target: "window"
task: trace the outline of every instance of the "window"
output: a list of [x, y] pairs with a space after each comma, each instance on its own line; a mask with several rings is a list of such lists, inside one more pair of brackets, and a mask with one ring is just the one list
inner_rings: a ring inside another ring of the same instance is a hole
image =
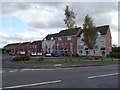
[[51, 41], [55, 40], [53, 39], [55, 38], [51, 37]]
[[73, 47], [73, 44], [71, 42], [70, 44], [70, 48], [72, 51]]
[[84, 38], [84, 34], [83, 32], [80, 36], [81, 40], [82, 39]]
[[68, 35], [67, 40], [71, 40], [71, 36], [69, 36]]
[[102, 48], [103, 47], [105, 47], [105, 42], [103, 40], [101, 43]]
[[36, 48], [37, 48], [37, 45], [33, 46]]
[[101, 37], [101, 33], [99, 32], [97, 32], [97, 38], [100, 38]]
[[59, 49], [59, 44], [57, 44], [57, 49]]
[[98, 49], [99, 48], [97, 42], [94, 46], [94, 49]]
[[62, 40], [62, 38], [60, 37], [58, 37], [58, 40]]
[[84, 49], [84, 46], [82, 42], [80, 42], [78, 48], [80, 49]]
[[84, 52], [81, 50], [78, 52], [81, 54]]
[[44, 38], [44, 41], [46, 41], [46, 38]]
[[94, 49], [93, 54], [98, 54], [98, 52], [99, 51], [95, 50]]
[[46, 50], [48, 48], [46, 44], [45, 47]]
[[52, 48], [53, 49], [56, 47], [53, 45]]

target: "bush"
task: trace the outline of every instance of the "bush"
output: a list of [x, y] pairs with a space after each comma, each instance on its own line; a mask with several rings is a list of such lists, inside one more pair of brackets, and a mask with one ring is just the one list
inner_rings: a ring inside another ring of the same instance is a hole
[[120, 58], [120, 52], [113, 52], [112, 55], [113, 58]]
[[29, 56], [17, 56], [13, 58], [12, 61], [29, 61], [30, 60]]

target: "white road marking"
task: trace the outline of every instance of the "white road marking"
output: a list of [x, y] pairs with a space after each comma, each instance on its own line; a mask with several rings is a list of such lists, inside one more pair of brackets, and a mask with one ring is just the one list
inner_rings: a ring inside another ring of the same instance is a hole
[[87, 77], [91, 79], [100, 77], [104, 77], [109, 76], [118, 75], [120, 73], [113, 73], [111, 74], [107, 74], [94, 76], [89, 77]]
[[11, 72], [17, 72], [19, 70], [11, 70], [13, 71], [8, 71]]
[[30, 86], [41, 85], [47, 84], [58, 83], [62, 81], [63, 80], [58, 80], [54, 81], [44, 82], [31, 84], [23, 85], [15, 86], [7, 87], [2, 88], [4, 89], [13, 88], [17, 88]]
[[56, 64], [53, 66], [57, 67], [62, 66], [62, 64]]

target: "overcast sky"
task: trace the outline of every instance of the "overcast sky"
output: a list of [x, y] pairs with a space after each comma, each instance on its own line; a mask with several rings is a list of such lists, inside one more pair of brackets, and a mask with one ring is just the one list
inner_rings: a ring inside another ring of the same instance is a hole
[[112, 36], [112, 43], [114, 44], [118, 44], [118, 3], [116, 2], [35, 2], [2, 2], [0, 5], [2, 7], [0, 11], [1, 11], [0, 14], [2, 14], [2, 16], [0, 19], [3, 22], [1, 23], [0, 24], [0, 33], [0, 47], [2, 47], [7, 44], [10, 43], [14, 43], [28, 41], [41, 40], [48, 34], [56, 33], [66, 28], [66, 27], [63, 20], [65, 18], [64, 14], [64, 10], [66, 5], [69, 5], [70, 9], [73, 9], [74, 12], [77, 13], [76, 21], [76, 25], [81, 28], [84, 21], [84, 17], [88, 14], [92, 17], [94, 21], [94, 25], [99, 26], [106, 25], [110, 25], [111, 32]]

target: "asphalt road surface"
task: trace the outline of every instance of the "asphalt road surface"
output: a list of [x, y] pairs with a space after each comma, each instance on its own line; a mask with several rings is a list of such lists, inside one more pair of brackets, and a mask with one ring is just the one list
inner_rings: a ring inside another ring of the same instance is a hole
[[118, 66], [114, 65], [109, 65], [111, 66], [102, 66], [90, 67], [72, 68], [53, 69], [3, 69], [2, 76], [2, 88], [118, 88], [118, 74], [119, 76], [118, 70]]

